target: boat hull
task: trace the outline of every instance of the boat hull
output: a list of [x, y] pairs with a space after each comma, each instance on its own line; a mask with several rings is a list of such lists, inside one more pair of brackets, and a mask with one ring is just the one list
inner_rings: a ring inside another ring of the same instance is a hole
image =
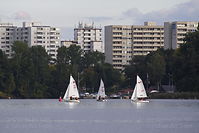
[[104, 102], [108, 100], [104, 99], [102, 100], [96, 100], [99, 102]]
[[149, 103], [149, 100], [131, 100], [132, 102], [139, 103]]
[[67, 102], [76, 103], [80, 103], [80, 100], [63, 100], [63, 102]]

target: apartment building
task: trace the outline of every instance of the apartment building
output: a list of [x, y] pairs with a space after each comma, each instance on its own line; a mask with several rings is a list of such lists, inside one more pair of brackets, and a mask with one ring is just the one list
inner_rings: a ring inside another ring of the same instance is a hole
[[198, 26], [198, 22], [181, 22], [178, 21], [174, 22], [165, 22], [164, 25], [164, 49], [175, 49], [180, 47], [180, 45], [184, 43], [184, 39], [186, 35], [188, 32], [192, 32], [196, 31]]
[[94, 24], [90, 25], [81, 23], [79, 23], [78, 27], [74, 29], [74, 40], [77, 41], [77, 45], [79, 45], [84, 52], [94, 51], [98, 51], [103, 53], [104, 51], [104, 47], [102, 41], [102, 28], [98, 28], [94, 27]]
[[42, 23], [34, 22], [24, 22], [23, 25], [23, 27], [19, 27], [16, 29], [15, 36], [15, 40], [18, 40], [23, 41], [27, 43], [29, 47], [36, 46], [40, 46], [44, 47], [46, 51], [51, 57], [51, 58], [56, 59], [57, 54], [57, 50], [60, 46], [60, 29], [58, 28], [53, 27], [49, 26], [44, 26], [40, 24]]
[[17, 27], [10, 23], [0, 23], [0, 49], [6, 54], [8, 58], [11, 58], [12, 56], [12, 46], [14, 42], [14, 36], [15, 30]]
[[164, 45], [164, 30], [163, 26], [159, 26], [155, 24], [157, 23], [151, 22], [145, 22], [144, 25], [115, 25], [105, 26], [105, 61], [108, 63], [112, 64], [114, 68], [121, 70], [123, 70], [124, 66], [128, 65], [131, 60], [132, 60], [133, 56], [140, 55], [144, 56], [153, 51], [155, 51], [159, 48], [162, 48]]
[[47, 53], [54, 59], [56, 59], [57, 54], [57, 50], [60, 46], [60, 30], [57, 28], [49, 26], [43, 26], [39, 23], [35, 22], [24, 22], [22, 27], [13, 26], [13, 24], [7, 23], [0, 23], [0, 49], [10, 58], [11, 58], [13, 53], [12, 50], [12, 46], [15, 40], [16, 41], [23, 41], [27, 43], [29, 47], [36, 46], [40, 46], [44, 47]]

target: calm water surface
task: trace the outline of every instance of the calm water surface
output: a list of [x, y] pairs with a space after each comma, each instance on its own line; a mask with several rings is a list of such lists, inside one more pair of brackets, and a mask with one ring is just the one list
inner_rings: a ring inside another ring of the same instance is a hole
[[106, 102], [96, 102], [96, 100], [90, 100], [84, 99], [78, 104], [61, 103], [56, 100], [48, 99], [43, 100], [0, 100], [0, 133], [199, 133], [199, 100], [151, 100], [150, 103], [140, 104], [131, 103], [130, 100], [109, 100]]

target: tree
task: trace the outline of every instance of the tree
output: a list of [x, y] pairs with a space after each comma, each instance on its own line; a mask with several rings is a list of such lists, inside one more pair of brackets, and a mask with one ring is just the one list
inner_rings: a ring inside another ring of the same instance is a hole
[[10, 65], [8, 60], [6, 56], [3, 52], [3, 51], [0, 50], [0, 91], [5, 91], [6, 87], [7, 89], [7, 84], [6, 83], [8, 79], [8, 75], [10, 75]]
[[71, 65], [78, 64], [79, 64], [79, 63], [81, 59], [81, 57], [83, 53], [83, 51], [82, 51], [80, 46], [72, 45], [68, 48], [67, 49], [67, 56], [69, 57], [70, 63]]
[[144, 56], [134, 56], [130, 63], [130, 65], [127, 65], [124, 70], [125, 75], [126, 79], [126, 83], [125, 83], [128, 87], [129, 88], [133, 87], [136, 83], [136, 75], [140, 75], [138, 76], [142, 77], [142, 78], [144, 81], [146, 76], [144, 76], [148, 73], [147, 68], [146, 61], [146, 57]]
[[57, 57], [57, 58], [56, 62], [59, 66], [60, 64], [67, 65], [70, 63], [70, 56], [68, 54], [68, 49], [65, 47], [64, 46], [60, 47], [57, 51], [58, 52]]
[[75, 45], [71, 45], [71, 46], [67, 48], [65, 47], [61, 47], [58, 49], [58, 53], [56, 63], [55, 70], [51, 71], [52, 76], [51, 89], [51, 93], [53, 93], [55, 98], [56, 97], [57, 97], [64, 94], [67, 87], [67, 85], [69, 82], [69, 76], [72, 75], [76, 80], [77, 82], [78, 72], [80, 72], [80, 64], [82, 56], [82, 51], [80, 47]]
[[172, 50], [169, 50], [171, 49], [167, 50], [161, 49], [159, 51], [164, 58], [166, 64], [164, 65], [166, 65], [165, 68], [165, 74], [162, 80], [162, 84], [166, 85], [167, 84], [171, 85], [172, 84], [174, 83], [173, 79], [175, 67], [174, 65], [175, 59], [174, 52], [176, 51]]
[[16, 94], [14, 95], [25, 97], [30, 93], [27, 92], [29, 92], [28, 88], [26, 86], [27, 84], [25, 79], [27, 78], [24, 76], [30, 72], [26, 69], [29, 67], [30, 63], [28, 59], [29, 59], [29, 52], [28, 45], [26, 43], [19, 41], [15, 41], [12, 47], [12, 49], [14, 53], [13, 58], [11, 60], [12, 71], [15, 81], [16, 89], [14, 93]]
[[31, 65], [30, 66], [30, 70], [29, 68], [30, 73], [31, 74], [27, 75], [28, 79], [28, 81], [30, 84], [29, 88], [31, 88], [31, 92], [35, 92], [31, 94], [33, 94], [33, 97], [38, 98], [45, 97], [48, 87], [47, 88], [50, 79], [50, 75], [49, 66], [50, 57], [46, 52], [44, 48], [40, 46], [34, 46], [30, 48], [30, 64], [33, 64]]
[[6, 86], [7, 86], [5, 90], [5, 91], [7, 94], [8, 95], [12, 95], [12, 94], [16, 88], [13, 74], [9, 74], [8, 79], [6, 81]]
[[[12, 71], [14, 78], [16, 89], [14, 92], [17, 97], [26, 98], [36, 98], [45, 97], [46, 92], [49, 81], [49, 76], [50, 78], [49, 71], [49, 60], [50, 58], [43, 47], [39, 46], [34, 46], [30, 48], [29, 48], [26, 43], [22, 42], [15, 42], [13, 46], [13, 48], [14, 54], [12, 60], [11, 58]], [[40, 89], [41, 90], [37, 91], [36, 91], [39, 87]]]
[[83, 79], [81, 83], [82, 83], [82, 84], [86, 89], [88, 92], [95, 92], [97, 87], [98, 81], [98, 77], [99, 79], [98, 75], [94, 69], [95, 68], [90, 67], [85, 69], [84, 70], [82, 75], [82, 79]]
[[175, 51], [175, 64], [174, 64], [176, 68], [174, 72], [176, 82], [176, 86], [178, 91], [192, 91], [199, 92], [199, 70], [199, 44], [199, 31], [195, 31], [197, 32], [190, 33], [189, 32], [185, 38], [185, 43], [180, 46], [180, 48]]
[[101, 53], [97, 51], [93, 52], [91, 52], [85, 53], [83, 58], [82, 59], [82, 64], [81, 62], [82, 68], [86, 68], [90, 67], [95, 66], [98, 64], [103, 64], [105, 59], [105, 58], [104, 54]]
[[122, 75], [119, 71], [119, 70], [114, 69], [112, 65], [106, 63], [102, 65], [102, 72], [99, 73], [104, 75], [100, 76], [103, 77], [104, 81], [105, 86], [106, 84], [107, 90], [107, 91], [111, 92], [112, 90], [114, 91], [118, 90], [121, 86], [123, 81], [122, 79]]
[[150, 53], [147, 57], [147, 68], [150, 79], [151, 84], [156, 84], [158, 88], [159, 89], [161, 82], [162, 79], [165, 73], [165, 68], [166, 64], [164, 58], [161, 54], [161, 52], [157, 51], [158, 52]]

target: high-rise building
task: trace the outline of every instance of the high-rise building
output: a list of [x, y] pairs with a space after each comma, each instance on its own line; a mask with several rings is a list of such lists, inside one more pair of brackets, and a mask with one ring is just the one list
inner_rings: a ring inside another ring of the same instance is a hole
[[14, 36], [15, 30], [17, 27], [10, 23], [0, 23], [0, 49], [6, 54], [8, 58], [11, 58], [12, 56], [12, 46], [14, 42]]
[[182, 22], [176, 21], [178, 22], [165, 22], [164, 25], [164, 49], [174, 49], [179, 48], [180, 45], [184, 43], [184, 39], [186, 35], [188, 32], [192, 32], [196, 31], [198, 26], [198, 22]]
[[164, 45], [164, 31], [163, 26], [159, 26], [155, 24], [157, 23], [151, 22], [145, 22], [144, 25], [115, 25], [105, 26], [105, 61], [108, 63], [112, 64], [114, 68], [121, 70], [124, 69], [124, 66], [128, 65], [130, 61], [131, 61], [133, 56], [140, 55], [146, 55], [151, 52], [163, 47]]
[[102, 42], [102, 28], [98, 28], [94, 27], [93, 23], [92, 25], [91, 25], [79, 23], [78, 27], [74, 29], [74, 40], [77, 41], [77, 45], [79, 45], [84, 52], [94, 51], [98, 51], [103, 53], [104, 51], [103, 43]]
[[15, 40], [16, 41], [22, 41], [27, 43], [29, 47], [36, 46], [40, 46], [44, 47], [47, 53], [54, 59], [56, 59], [57, 54], [57, 50], [60, 46], [60, 30], [57, 28], [49, 26], [43, 26], [39, 23], [35, 22], [24, 22], [22, 27], [13, 26], [13, 24], [7, 23], [0, 23], [0, 48], [9, 58], [12, 57], [12, 46]]
[[24, 22], [23, 25], [23, 27], [20, 27], [16, 29], [15, 38], [15, 40], [18, 40], [23, 41], [27, 43], [29, 47], [36, 46], [40, 46], [44, 47], [46, 51], [51, 57], [51, 58], [56, 59], [57, 54], [57, 50], [60, 46], [60, 29], [54, 27], [48, 26], [43, 26], [39, 23], [35, 22]]

